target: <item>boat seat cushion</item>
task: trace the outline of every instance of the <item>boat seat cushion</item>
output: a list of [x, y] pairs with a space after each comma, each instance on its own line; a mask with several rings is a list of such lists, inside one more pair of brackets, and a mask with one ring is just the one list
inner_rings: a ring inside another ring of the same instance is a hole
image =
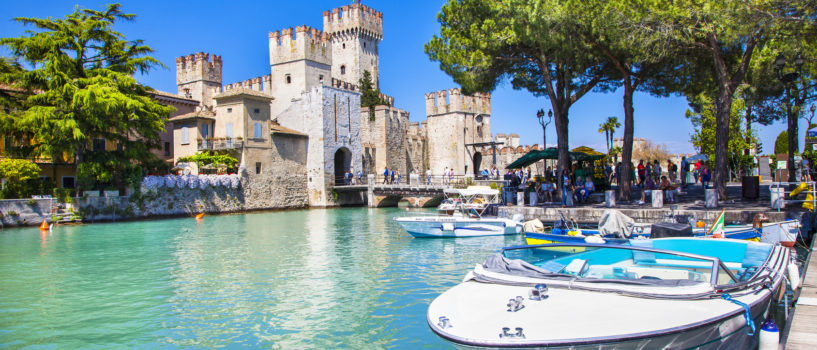
[[[636, 264], [644, 263], [647, 264], [655, 264], [656, 262], [655, 254], [651, 252], [639, 251], [633, 250], [633, 262]], [[653, 244], [652, 240], [646, 239], [634, 239], [629, 241], [631, 245], [637, 247], [649, 248], [653, 248]]]

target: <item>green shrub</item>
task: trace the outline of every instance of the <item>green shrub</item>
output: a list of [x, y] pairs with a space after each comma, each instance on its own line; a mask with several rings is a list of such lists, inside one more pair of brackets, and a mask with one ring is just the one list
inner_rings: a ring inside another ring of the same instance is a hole
[[33, 208], [36, 207], [37, 203], [37, 201], [35, 199], [31, 198], [32, 199], [28, 199], [26, 202], [27, 205]]
[[14, 217], [18, 217], [19, 215], [20, 214], [15, 211], [8, 211], [8, 215]]

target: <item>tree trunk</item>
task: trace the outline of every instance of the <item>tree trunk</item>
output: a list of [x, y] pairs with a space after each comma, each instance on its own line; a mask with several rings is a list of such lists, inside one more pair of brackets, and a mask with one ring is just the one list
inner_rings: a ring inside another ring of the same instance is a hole
[[796, 176], [796, 166], [794, 156], [798, 151], [799, 147], [798, 140], [798, 118], [792, 106], [791, 96], [789, 93], [789, 88], [787, 85], [786, 90], [786, 106], [788, 141], [788, 149], [787, 168], [789, 173], [787, 181], [789, 182], [793, 182], [797, 181]]
[[[564, 185], [563, 180], [562, 173], [564, 169], [569, 169], [570, 165], [569, 152], [568, 127], [568, 123], [567, 108], [555, 108], [555, 125], [557, 136], [558, 162], [557, 167], [559, 189], [562, 189]], [[563, 192], [559, 191], [560, 195]]]
[[714, 170], [711, 170], [712, 180], [717, 190], [721, 200], [727, 199], [726, 179], [728, 176], [728, 142], [730, 129], [729, 124], [731, 112], [732, 98], [732, 91], [727, 82], [721, 82], [720, 95], [716, 104], [716, 125], [715, 166]]
[[605, 130], [605, 139], [607, 147], [607, 152], [609, 155], [610, 149], [609, 132], [609, 130]]
[[622, 147], [622, 169], [619, 178], [620, 199], [625, 200], [631, 200], [631, 182], [632, 168], [631, 164], [632, 160], [634, 129], [634, 114], [633, 101], [634, 87], [631, 82], [631, 78], [628, 74], [624, 79], [624, 96], [623, 100], [624, 114], [624, 131]]

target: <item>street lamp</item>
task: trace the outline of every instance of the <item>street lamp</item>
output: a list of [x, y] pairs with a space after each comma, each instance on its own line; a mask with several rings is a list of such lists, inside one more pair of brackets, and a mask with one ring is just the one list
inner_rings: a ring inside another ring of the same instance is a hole
[[777, 56], [774, 62], [774, 69], [778, 79], [784, 85], [785, 97], [785, 104], [788, 126], [789, 149], [788, 156], [787, 167], [789, 171], [788, 181], [793, 183], [796, 179], [794, 157], [794, 150], [797, 149], [797, 117], [793, 116], [791, 102], [791, 90], [796, 88], [795, 82], [800, 76], [803, 65], [805, 61], [800, 53], [797, 54], [794, 60], [795, 71], [783, 74], [783, 71], [786, 66], [786, 58], [782, 53]]
[[552, 110], [549, 110], [547, 114], [548, 118], [546, 123], [544, 119], [545, 114], [542, 108], [541, 110], [538, 110], [536, 115], [541, 126], [542, 126], [543, 130], [543, 149], [546, 148], [546, 129], [548, 125], [552, 122], [552, 114], [553, 116]]

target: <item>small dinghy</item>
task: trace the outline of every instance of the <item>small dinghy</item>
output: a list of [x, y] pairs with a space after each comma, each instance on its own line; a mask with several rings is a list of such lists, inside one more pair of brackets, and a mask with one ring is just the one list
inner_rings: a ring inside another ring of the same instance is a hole
[[759, 328], [769, 314], [769, 306], [781, 288], [791, 260], [791, 251], [780, 245], [728, 239], [663, 238], [633, 241], [632, 245], [562, 244], [509, 247], [490, 257], [467, 274], [463, 282], [440, 295], [428, 307], [427, 320], [432, 332], [460, 347], [493, 348], [624, 349], [750, 349], [757, 345]]

